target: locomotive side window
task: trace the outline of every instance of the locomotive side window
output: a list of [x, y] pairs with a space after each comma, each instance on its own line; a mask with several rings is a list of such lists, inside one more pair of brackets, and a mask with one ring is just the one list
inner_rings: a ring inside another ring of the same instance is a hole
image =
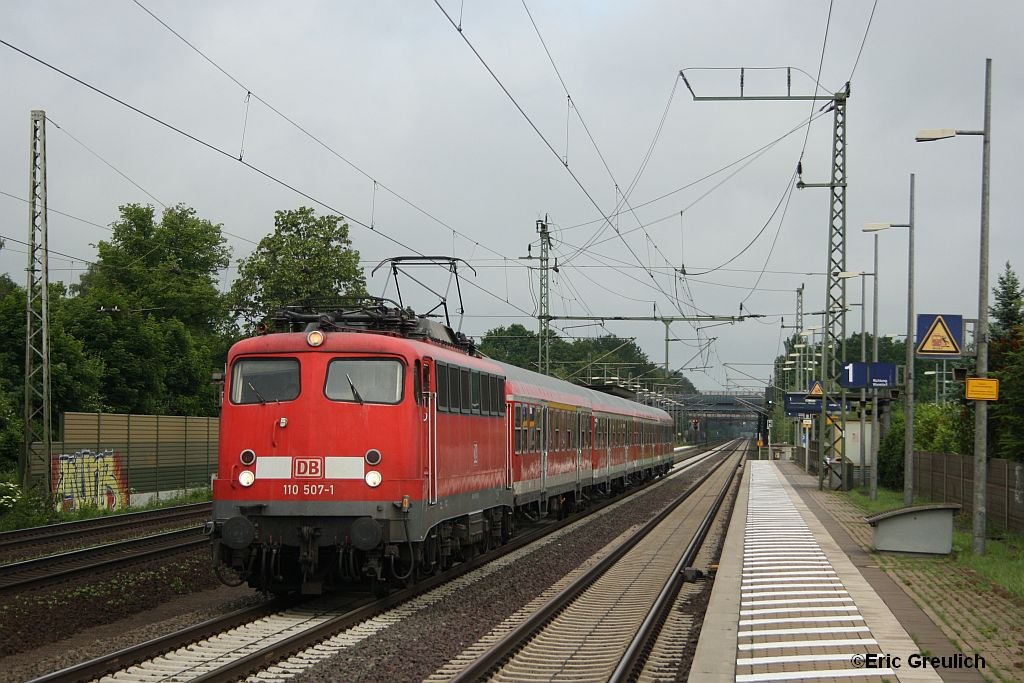
[[448, 379], [449, 403], [448, 401], [449, 412], [459, 412], [461, 404], [460, 396], [461, 378], [460, 368], [453, 366], [448, 366]]
[[461, 412], [465, 413], [469, 413], [471, 410], [472, 399], [471, 394], [471, 371], [468, 369], [461, 369]]
[[234, 362], [232, 378], [231, 401], [236, 404], [251, 404], [293, 400], [298, 397], [300, 390], [300, 368], [298, 359], [286, 358], [246, 358]]
[[449, 393], [448, 366], [441, 363], [435, 363], [437, 391], [437, 400], [438, 410], [447, 412], [449, 404]]
[[414, 364], [414, 399], [417, 405], [421, 404], [423, 387], [421, 378], [423, 377], [421, 361], [417, 359]]
[[505, 414], [505, 397], [504, 378], [498, 377], [493, 378], [492, 385], [495, 400], [494, 404], [496, 414], [504, 416]]
[[481, 390], [481, 412], [485, 415], [492, 415], [494, 411], [492, 411], [490, 386], [492, 379], [491, 375], [483, 374], [480, 376]]
[[338, 401], [362, 403], [397, 404], [402, 400], [404, 373], [402, 363], [397, 360], [385, 359], [337, 358], [330, 362], [324, 391], [328, 399]]
[[473, 414], [481, 415], [481, 376], [479, 372], [471, 372], [471, 403], [470, 407]]

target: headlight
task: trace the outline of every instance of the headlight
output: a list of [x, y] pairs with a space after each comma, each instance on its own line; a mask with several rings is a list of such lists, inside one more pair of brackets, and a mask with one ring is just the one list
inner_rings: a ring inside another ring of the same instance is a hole
[[323, 332], [319, 330], [312, 330], [307, 335], [307, 341], [308, 345], [312, 347], [316, 347], [320, 346], [324, 342], [325, 336]]
[[372, 488], [375, 488], [381, 484], [382, 480], [382, 475], [377, 470], [371, 470], [366, 473], [364, 479], [366, 484]]
[[250, 470], [244, 470], [239, 473], [238, 479], [240, 484], [244, 487], [249, 487], [254, 483], [255, 479], [255, 474]]

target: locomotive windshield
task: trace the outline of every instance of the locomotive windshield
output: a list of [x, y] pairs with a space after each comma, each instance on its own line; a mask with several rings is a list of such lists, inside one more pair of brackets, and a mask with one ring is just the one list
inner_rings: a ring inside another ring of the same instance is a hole
[[403, 366], [400, 361], [388, 359], [368, 359], [344, 358], [332, 360], [329, 365], [325, 389], [326, 397], [332, 400], [362, 403], [396, 404], [401, 401], [403, 390]]
[[247, 404], [294, 400], [300, 393], [300, 373], [298, 360], [286, 358], [248, 358], [236, 361], [233, 368], [231, 402], [238, 404]]

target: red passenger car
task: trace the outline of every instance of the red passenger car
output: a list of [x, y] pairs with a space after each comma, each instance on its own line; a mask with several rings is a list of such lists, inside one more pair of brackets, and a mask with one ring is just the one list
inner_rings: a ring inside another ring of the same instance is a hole
[[214, 481], [212, 534], [218, 565], [229, 565], [253, 586], [272, 591], [313, 593], [369, 578], [378, 587], [442, 569], [512, 537], [517, 519], [565, 513], [593, 496], [612, 493], [632, 482], [664, 474], [671, 465], [672, 421], [665, 412], [482, 357], [464, 337], [435, 322], [381, 303], [366, 308], [318, 313], [287, 311], [277, 320], [282, 331], [243, 340], [230, 349], [221, 424], [218, 474]]

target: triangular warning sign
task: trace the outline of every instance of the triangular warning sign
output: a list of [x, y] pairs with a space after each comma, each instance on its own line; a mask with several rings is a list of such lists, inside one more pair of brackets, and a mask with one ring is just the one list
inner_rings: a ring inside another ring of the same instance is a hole
[[960, 355], [962, 352], [942, 315], [937, 315], [928, 330], [919, 343], [916, 349], [917, 355]]
[[807, 396], [809, 398], [822, 398], [824, 394], [822, 385], [820, 381], [814, 381], [809, 390]]

